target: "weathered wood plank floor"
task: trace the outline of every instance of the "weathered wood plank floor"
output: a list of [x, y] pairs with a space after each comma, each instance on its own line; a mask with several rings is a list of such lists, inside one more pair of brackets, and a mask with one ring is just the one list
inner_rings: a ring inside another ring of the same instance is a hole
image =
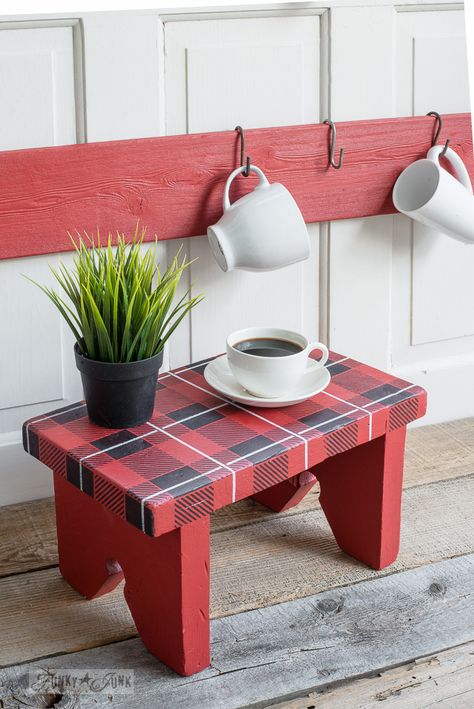
[[351, 707], [377, 708], [416, 709], [435, 706], [441, 709], [471, 709], [474, 705], [474, 643], [470, 642], [443, 652], [421, 658], [382, 673], [375, 673], [348, 683], [342, 683], [334, 688], [323, 689], [298, 698], [271, 705], [268, 709], [306, 709], [311, 706], [321, 709], [347, 709]]
[[[0, 666], [0, 708], [11, 709], [23, 706], [90, 706], [210, 708], [274, 707], [331, 709], [378, 706], [383, 699], [388, 706], [461, 708], [474, 705], [473, 654], [473, 581], [474, 419], [410, 430], [407, 447], [401, 554], [395, 565], [376, 573], [343, 554], [336, 546], [319, 504], [316, 490], [297, 508], [278, 516], [248, 500], [214, 514], [212, 529], [212, 667], [193, 678], [179, 678], [149, 656], [138, 638], [120, 589], [96, 601], [84, 601], [62, 579], [58, 573], [53, 504], [49, 499], [0, 509]], [[26, 690], [27, 671], [36, 668], [129, 668], [135, 670], [135, 696], [94, 695], [51, 697], [42, 705], [33, 703]]]

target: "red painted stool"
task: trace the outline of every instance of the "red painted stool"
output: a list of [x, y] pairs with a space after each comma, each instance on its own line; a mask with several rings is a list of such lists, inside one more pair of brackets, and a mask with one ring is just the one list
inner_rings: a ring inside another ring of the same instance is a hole
[[124, 594], [138, 631], [149, 651], [180, 674], [190, 675], [209, 666], [209, 519], [212, 511], [249, 496], [277, 512], [295, 506], [319, 479], [321, 490], [320, 502], [340, 548], [377, 570], [395, 561], [399, 547], [400, 510], [406, 424], [423, 415], [427, 406], [425, 390], [351, 359], [331, 353], [328, 365], [332, 378], [327, 389], [312, 399], [284, 409], [254, 409], [227, 401], [212, 391], [202, 376], [206, 361], [159, 376], [153, 419], [140, 427], [123, 430], [106, 430], [89, 422], [84, 403], [73, 404], [24, 423], [24, 449], [53, 470], [54, 477], [60, 570], [64, 578], [80, 593], [90, 599], [111, 591], [125, 577]]

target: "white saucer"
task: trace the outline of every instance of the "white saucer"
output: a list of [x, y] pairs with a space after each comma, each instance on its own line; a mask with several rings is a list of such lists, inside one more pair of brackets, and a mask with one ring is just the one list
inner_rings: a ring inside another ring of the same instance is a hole
[[330, 381], [330, 372], [324, 367], [315, 367], [312, 360], [308, 360], [307, 369], [292, 391], [284, 396], [270, 399], [254, 396], [247, 392], [235, 379], [228, 365], [227, 355], [223, 355], [209, 362], [204, 371], [204, 376], [207, 382], [211, 387], [224, 396], [234, 401], [252, 406], [268, 408], [274, 408], [294, 405], [314, 396], [326, 388]]

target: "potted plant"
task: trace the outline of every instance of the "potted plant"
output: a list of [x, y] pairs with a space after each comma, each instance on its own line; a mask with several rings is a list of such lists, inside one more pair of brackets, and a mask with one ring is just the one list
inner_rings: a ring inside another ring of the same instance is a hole
[[101, 245], [99, 235], [96, 242], [85, 233], [85, 238], [72, 239], [76, 251], [72, 267], [68, 269], [62, 262], [51, 270], [65, 294], [66, 299], [52, 288], [38, 284], [59, 310], [76, 338], [74, 349], [77, 367], [80, 371], [89, 418], [98, 425], [110, 428], [120, 428], [142, 424], [150, 418], [153, 410], [158, 373], [163, 361], [163, 350], [165, 343], [188, 312], [201, 300], [203, 296], [190, 297], [189, 289], [179, 300], [175, 296], [181, 276], [191, 262], [177, 254], [164, 272], [160, 271], [155, 248], [142, 249], [146, 229], [139, 231], [138, 226], [133, 237], [128, 244], [124, 234], [117, 234], [117, 244], [114, 249], [110, 233], [105, 247]]

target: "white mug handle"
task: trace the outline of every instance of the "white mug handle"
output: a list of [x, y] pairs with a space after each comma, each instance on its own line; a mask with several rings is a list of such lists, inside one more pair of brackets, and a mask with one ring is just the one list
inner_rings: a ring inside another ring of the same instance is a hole
[[329, 352], [327, 346], [320, 342], [313, 342], [308, 345], [308, 351], [310, 354], [313, 350], [317, 349], [321, 351], [322, 355], [321, 359], [317, 360], [311, 359], [321, 365], [325, 365], [327, 361], [329, 356]]
[[[228, 210], [231, 206], [229, 196], [230, 187], [232, 183], [236, 176], [247, 170], [245, 165], [235, 169], [229, 176], [226, 182], [224, 192], [223, 205], [224, 211]], [[253, 165], [249, 165], [249, 170], [254, 172], [258, 175], [259, 179], [259, 187], [269, 185], [268, 181], [261, 169]]]
[[[450, 162], [454, 169], [458, 179], [461, 183], [472, 196], [473, 193], [472, 184], [467, 170], [462, 160], [455, 151], [448, 147], [448, 148], [444, 157]], [[445, 146], [436, 145], [429, 150], [426, 157], [439, 165], [439, 157]]]

